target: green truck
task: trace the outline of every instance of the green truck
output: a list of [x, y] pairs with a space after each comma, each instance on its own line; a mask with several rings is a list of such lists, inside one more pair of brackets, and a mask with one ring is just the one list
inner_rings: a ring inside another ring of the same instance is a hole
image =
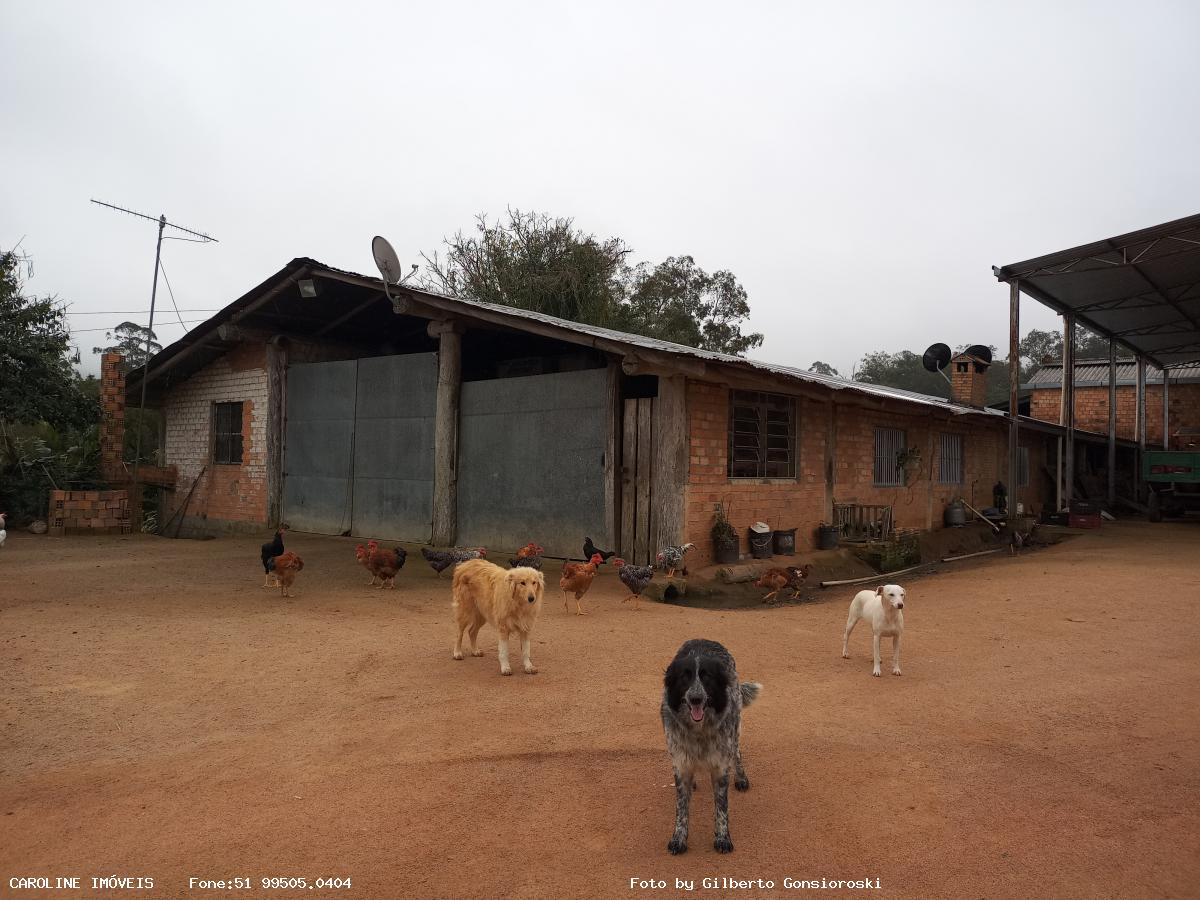
[[1200, 510], [1200, 451], [1148, 451], [1144, 453], [1142, 476], [1150, 488], [1149, 503], [1149, 516], [1152, 521], [1160, 521], [1165, 516], [1178, 516], [1192, 510]]

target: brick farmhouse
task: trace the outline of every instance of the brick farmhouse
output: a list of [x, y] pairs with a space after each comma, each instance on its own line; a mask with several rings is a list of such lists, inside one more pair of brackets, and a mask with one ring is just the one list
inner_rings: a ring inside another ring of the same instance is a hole
[[[835, 504], [891, 506], [895, 527], [941, 528], [945, 504], [960, 496], [976, 507], [990, 506], [996, 481], [1014, 487], [1032, 512], [1053, 498], [1047, 464], [1048, 426], [1023, 431], [1017, 484], [1007, 469], [1008, 415], [983, 406], [985, 364], [966, 356], [954, 359], [951, 400], [840, 379], [584, 325], [528, 311], [453, 298], [403, 286], [389, 299], [381, 282], [300, 257], [155, 356], [149, 366], [148, 395], [165, 419], [162, 519], [187, 533], [258, 532], [281, 520], [298, 530], [422, 542], [510, 547], [535, 539], [554, 556], [578, 556], [585, 536], [633, 561], [648, 562], [660, 546], [694, 541], [693, 566], [711, 562], [714, 507], [723, 505], [747, 553], [748, 526], [761, 520], [774, 529], [795, 529], [798, 549], [812, 547], [819, 524], [832, 521]], [[131, 402], [141, 394], [140, 371], [125, 388]]]

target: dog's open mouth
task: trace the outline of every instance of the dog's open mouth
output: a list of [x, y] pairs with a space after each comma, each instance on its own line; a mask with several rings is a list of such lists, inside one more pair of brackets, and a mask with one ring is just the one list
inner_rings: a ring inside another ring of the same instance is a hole
[[693, 721], [700, 722], [703, 720], [705, 713], [704, 705], [690, 705], [690, 714]]

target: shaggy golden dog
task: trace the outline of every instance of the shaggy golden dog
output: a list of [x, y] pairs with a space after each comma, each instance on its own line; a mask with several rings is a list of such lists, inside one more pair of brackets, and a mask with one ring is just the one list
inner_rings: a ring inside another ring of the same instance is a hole
[[513, 632], [520, 635], [523, 667], [526, 674], [536, 674], [537, 670], [530, 658], [530, 635], [541, 609], [544, 590], [544, 575], [539, 571], [524, 566], [507, 570], [485, 560], [477, 559], [460, 563], [453, 574], [452, 593], [456, 630], [453, 659], [463, 660], [462, 644], [463, 632], [468, 631], [472, 656], [482, 656], [483, 652], [476, 647], [477, 634], [485, 623], [492, 625], [499, 633], [498, 653], [501, 675], [511, 675], [508, 641]]

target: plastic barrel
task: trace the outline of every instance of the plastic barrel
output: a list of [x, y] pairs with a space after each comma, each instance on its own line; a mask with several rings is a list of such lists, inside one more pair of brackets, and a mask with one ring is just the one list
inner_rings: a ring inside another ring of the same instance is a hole
[[828, 550], [837, 549], [839, 542], [839, 531], [836, 525], [821, 525], [818, 529], [818, 539], [817, 544], [819, 550]]
[[797, 529], [777, 530], [773, 531], [773, 543], [775, 555], [793, 555], [795, 552], [795, 534]]
[[773, 536], [772, 532], [767, 532], [762, 534], [749, 530], [749, 542], [752, 556], [756, 559], [769, 559], [772, 555], [772, 540]]

